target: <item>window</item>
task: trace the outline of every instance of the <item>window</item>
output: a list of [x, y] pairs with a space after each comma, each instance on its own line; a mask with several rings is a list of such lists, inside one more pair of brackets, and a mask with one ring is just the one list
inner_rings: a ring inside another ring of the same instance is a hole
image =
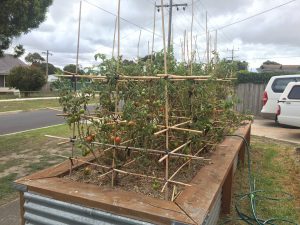
[[300, 86], [298, 85], [299, 86], [294, 86], [291, 90], [288, 96], [289, 99], [300, 99]]
[[300, 79], [300, 78], [278, 78], [276, 79], [275, 79], [272, 85], [272, 90], [276, 93], [283, 93], [283, 91], [284, 91], [286, 87], [289, 82], [295, 82]]

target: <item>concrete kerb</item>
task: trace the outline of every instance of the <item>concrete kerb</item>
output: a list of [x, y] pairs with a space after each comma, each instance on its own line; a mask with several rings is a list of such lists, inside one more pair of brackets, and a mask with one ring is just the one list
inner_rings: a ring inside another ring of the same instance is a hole
[[0, 104], [2, 102], [10, 102], [19, 101], [23, 101], [38, 100], [52, 100], [59, 99], [59, 97], [40, 97], [36, 98], [25, 98], [9, 99], [4, 99], [0, 100]]

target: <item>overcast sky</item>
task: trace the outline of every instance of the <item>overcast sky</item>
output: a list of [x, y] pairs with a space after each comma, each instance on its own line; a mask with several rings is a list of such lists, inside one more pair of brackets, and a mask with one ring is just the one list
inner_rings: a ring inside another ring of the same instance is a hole
[[[198, 60], [205, 62], [205, 12], [208, 11], [208, 28], [211, 32], [212, 47], [216, 36], [214, 30], [218, 29], [217, 49], [221, 58], [232, 56], [230, 51], [233, 47], [238, 51], [234, 51], [235, 59], [248, 61], [251, 69], [259, 66], [268, 59], [284, 64], [300, 64], [300, 12], [300, 4], [297, 0], [288, 4], [239, 23], [229, 26], [225, 26], [288, 2], [290, 0], [228, 0], [224, 1], [216, 0], [194, 0], [194, 19], [193, 36], [197, 36]], [[78, 27], [79, 0], [54, 0], [48, 11], [46, 20], [38, 28], [14, 40], [14, 44], [23, 44], [26, 50], [26, 54], [30, 52], [42, 52], [48, 49], [54, 54], [49, 57], [49, 62], [61, 67], [71, 63], [75, 64], [76, 60], [77, 33]], [[93, 57], [95, 53], [103, 53], [111, 56], [112, 52], [115, 16], [111, 14], [117, 14], [117, 0], [82, 0], [82, 14], [79, 62], [82, 66], [89, 66], [95, 63]], [[141, 29], [140, 57], [148, 53], [148, 41], [151, 49], [153, 24], [154, 0], [121, 0], [121, 17], [127, 21], [121, 20], [121, 54], [126, 58], [133, 59], [137, 57], [137, 48], [139, 36]], [[176, 58], [182, 59], [181, 42], [183, 38], [184, 30], [187, 30], [189, 39], [191, 25], [192, 11], [191, 0], [173, 0], [173, 3], [187, 3], [188, 7], [184, 10], [180, 7], [178, 12], [174, 7], [173, 16], [173, 38]], [[154, 50], [159, 51], [162, 47], [161, 13], [156, 12], [156, 33], [154, 45]], [[169, 19], [165, 16], [166, 30]], [[193, 48], [197, 48], [194, 40]], [[164, 0], [165, 4], [170, 1]], [[166, 16], [169, 11], [165, 10]], [[107, 10], [107, 12], [99, 8]]]

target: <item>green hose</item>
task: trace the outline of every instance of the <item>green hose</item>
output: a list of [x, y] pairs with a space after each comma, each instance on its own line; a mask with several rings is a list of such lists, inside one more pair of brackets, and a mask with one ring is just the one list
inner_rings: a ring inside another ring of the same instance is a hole
[[[273, 193], [278, 193], [286, 195], [286, 198], [277, 198], [269, 197], [266, 195], [260, 195], [263, 194], [269, 194], [269, 193], [263, 190], [256, 190], [255, 185], [255, 181], [252, 177], [251, 167], [250, 150], [250, 146], [244, 136], [233, 134], [231, 135], [227, 135], [225, 136], [234, 137], [238, 137], [242, 139], [245, 144], [247, 154], [248, 168], [249, 193], [248, 193], [241, 195], [237, 202], [235, 206], [236, 211], [239, 217], [239, 218], [232, 220], [228, 220], [221, 224], [226, 224], [233, 221], [242, 221], [248, 224], [253, 225], [276, 225], [275, 221], [276, 222], [284, 222], [288, 224], [300, 225], [297, 223], [289, 220], [278, 218], [270, 218], [265, 220], [260, 218], [258, 218], [256, 208], [256, 199], [265, 199], [275, 201], [277, 201], [290, 200], [294, 198], [289, 193], [283, 192], [275, 192]], [[249, 198], [250, 202], [251, 211], [251, 215], [248, 215], [240, 210], [240, 206], [239, 203], [246, 198]]]

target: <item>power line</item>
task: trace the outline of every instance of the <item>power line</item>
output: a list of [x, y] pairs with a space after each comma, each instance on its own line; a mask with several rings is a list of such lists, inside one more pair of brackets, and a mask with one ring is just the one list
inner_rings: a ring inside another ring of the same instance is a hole
[[228, 27], [245, 21], [251, 19], [255, 17], [271, 11], [278, 8], [282, 7], [298, 0], [292, 0], [290, 1], [289, 1], [285, 3], [281, 4], [269, 9], [263, 11], [253, 15], [240, 20], [234, 22], [220, 27], [215, 30], [221, 30]]
[[[150, 30], [128, 20], [122, 17], [120, 17], [120, 19], [126, 22], [139, 28], [152, 34], [154, 32]], [[105, 12], [116, 17], [117, 15], [97, 5], [86, 0], [82, 0], [85, 2]], [[157, 34], [155, 35], [162, 37], [161, 35]]]
[[265, 57], [251, 58], [242, 57], [241, 59], [246, 60], [259, 60], [272, 59], [276, 59], [291, 58], [300, 58], [300, 54], [299, 56], [285, 56], [273, 57], [275, 56]]
[[[120, 17], [120, 19], [128, 23], [137, 27], [141, 30], [143, 30], [149, 33], [153, 34], [153, 33], [154, 32], [150, 30], [129, 20], [122, 17]], [[115, 17], [117, 16], [116, 14], [105, 9], [97, 5], [86, 0], [82, 0], [85, 2], [105, 12]], [[163, 38], [162, 35], [155, 33], [154, 34], [154, 35], [159, 36], [157, 37]], [[175, 45], [180, 46], [180, 44], [174, 42], [173, 44], [177, 44]], [[129, 34], [126, 35], [126, 36], [127, 37]]]

